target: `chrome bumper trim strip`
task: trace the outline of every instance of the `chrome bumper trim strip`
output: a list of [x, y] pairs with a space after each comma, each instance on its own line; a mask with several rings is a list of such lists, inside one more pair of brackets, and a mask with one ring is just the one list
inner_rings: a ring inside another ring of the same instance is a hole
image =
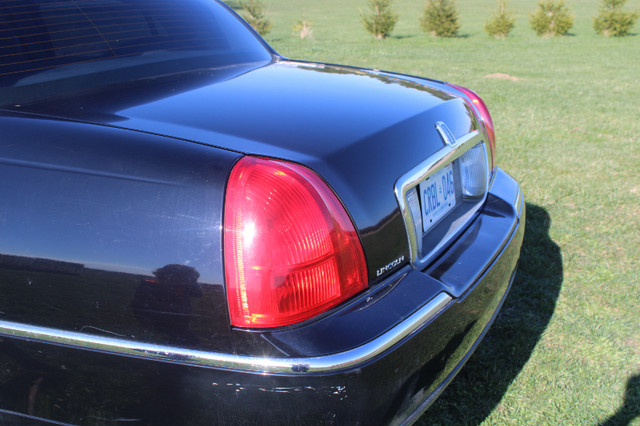
[[363, 345], [343, 352], [318, 357], [288, 358], [266, 358], [210, 352], [145, 343], [36, 326], [7, 321], [0, 321], [0, 335], [19, 339], [127, 356], [196, 366], [243, 371], [279, 374], [301, 374], [331, 372], [356, 367], [378, 356], [412, 334], [436, 316], [452, 299], [447, 293], [440, 293], [428, 303], [386, 333]]

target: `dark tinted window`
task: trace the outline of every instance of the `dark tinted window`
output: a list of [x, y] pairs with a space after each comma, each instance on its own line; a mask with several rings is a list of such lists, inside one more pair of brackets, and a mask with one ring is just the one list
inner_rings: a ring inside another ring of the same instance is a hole
[[96, 76], [94, 84], [104, 80], [104, 72], [116, 73], [109, 80], [133, 79], [198, 69], [269, 60], [270, 54], [262, 43], [234, 16], [221, 5], [211, 0], [10, 0], [0, 2], [0, 87], [40, 85], [47, 82], [82, 78], [86, 86], [87, 77]]

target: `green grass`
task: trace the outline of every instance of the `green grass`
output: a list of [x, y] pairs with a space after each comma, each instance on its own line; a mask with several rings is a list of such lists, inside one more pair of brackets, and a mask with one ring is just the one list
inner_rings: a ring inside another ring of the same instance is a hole
[[[595, 34], [591, 22], [598, 10], [599, 0], [574, 0], [567, 3], [576, 18], [570, 36], [554, 39], [538, 38], [529, 26], [528, 16], [535, 8], [535, 1], [513, 0], [509, 3], [517, 18], [513, 33], [505, 42], [489, 38], [482, 28], [497, 4], [492, 0], [458, 0], [462, 36], [452, 39], [437, 39], [420, 32], [418, 21], [424, 4], [422, 0], [394, 1], [393, 8], [401, 16], [391, 38], [379, 42], [367, 33], [360, 22], [360, 10], [366, 9], [366, 1], [314, 0], [266, 0], [267, 16], [274, 24], [266, 40], [286, 57], [372, 67], [441, 79], [474, 88], [490, 107], [498, 136], [498, 164], [521, 182], [528, 203], [527, 226], [519, 273], [501, 314], [473, 358], [429, 411], [419, 421], [423, 424], [463, 423], [510, 424], [640, 424], [640, 175], [640, 34], [620, 39], [606, 39]], [[313, 40], [299, 40], [291, 29], [303, 15], [312, 22]], [[640, 0], [629, 0], [625, 9], [640, 9]], [[507, 74], [518, 80], [485, 77], [497, 73]], [[640, 33], [640, 23], [636, 23], [635, 32]]]

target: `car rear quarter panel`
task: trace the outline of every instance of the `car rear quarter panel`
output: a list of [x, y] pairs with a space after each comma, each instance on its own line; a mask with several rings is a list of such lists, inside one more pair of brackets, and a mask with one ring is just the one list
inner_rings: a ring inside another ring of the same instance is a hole
[[[0, 116], [0, 191], [3, 200], [0, 209], [0, 320], [136, 340], [229, 351], [227, 311], [224, 298], [221, 256], [221, 214], [226, 178], [238, 154], [159, 136], [67, 121], [8, 114]], [[198, 274], [197, 283], [178, 277], [162, 281], [153, 272], [174, 264], [188, 265], [173, 274]]]

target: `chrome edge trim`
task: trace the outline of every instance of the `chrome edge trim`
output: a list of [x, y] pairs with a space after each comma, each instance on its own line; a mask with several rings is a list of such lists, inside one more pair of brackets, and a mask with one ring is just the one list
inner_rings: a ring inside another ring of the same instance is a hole
[[518, 218], [522, 218], [521, 217], [523, 211], [524, 203], [524, 196], [521, 188], [519, 184], [518, 187], [518, 192], [514, 207], [515, 207], [517, 214]]
[[[406, 228], [408, 239], [411, 265], [417, 269], [421, 269], [425, 266], [430, 254], [441, 249], [448, 241], [442, 242], [423, 258], [419, 258], [420, 254], [418, 250], [418, 233], [413, 226], [413, 222], [406, 198], [407, 192], [429, 176], [431, 176], [446, 165], [452, 162], [477, 144], [484, 140], [483, 135], [479, 130], [475, 130], [455, 140], [455, 144], [445, 146], [400, 177], [396, 182], [394, 190]], [[470, 211], [464, 216], [463, 224], [467, 223], [469, 217], [474, 214], [485, 199], [487, 191], [485, 191], [485, 195], [475, 208]], [[448, 235], [454, 235], [458, 233], [458, 229]]]
[[28, 325], [7, 321], [0, 321], [0, 335], [19, 339], [132, 357], [204, 367], [263, 373], [300, 375], [314, 373], [333, 372], [354, 367], [367, 362], [381, 354], [415, 332], [438, 314], [453, 298], [447, 294], [442, 292], [403, 321], [379, 337], [361, 346], [342, 352], [323, 356], [295, 358], [266, 358], [193, 350], [86, 334], [82, 333]]
[[[0, 408], [0, 424], [5, 425], [15, 425], [13, 424], [22, 425], [51, 425], [70, 426], [70, 424], [42, 418], [23, 413], [8, 410]], [[12, 417], [5, 418], [10, 415]], [[3, 417], [2, 415], [6, 415]]]
[[[509, 245], [519, 226], [521, 226], [522, 220], [521, 215], [523, 211], [524, 201], [524, 195], [518, 182], [516, 181], [509, 175], [501, 169], [497, 169], [497, 173], [503, 175], [497, 177], [496, 180], [504, 177], [505, 176], [512, 180], [516, 187], [515, 195], [510, 198], [501, 198], [506, 201], [512, 200], [510, 204], [514, 212], [514, 220], [509, 231], [507, 236], [496, 250], [493, 256], [492, 256], [487, 264], [492, 265], [504, 250], [507, 245]], [[486, 272], [486, 270], [482, 270], [472, 278], [469, 282], [478, 282]], [[515, 274], [515, 270], [511, 279], [512, 281]]]

